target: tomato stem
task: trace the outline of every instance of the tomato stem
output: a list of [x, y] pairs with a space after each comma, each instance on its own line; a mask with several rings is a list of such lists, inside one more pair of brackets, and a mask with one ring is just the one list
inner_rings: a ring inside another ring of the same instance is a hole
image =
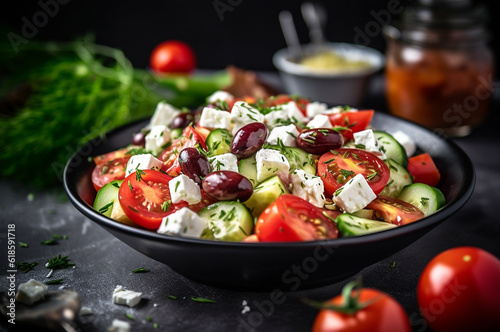
[[352, 315], [376, 302], [380, 298], [376, 297], [367, 301], [361, 302], [359, 300], [361, 293], [362, 284], [361, 279], [359, 279], [350, 282], [344, 286], [341, 293], [344, 302], [340, 305], [333, 304], [328, 301], [323, 302], [319, 302], [307, 299], [303, 300], [303, 302], [315, 308], [319, 309], [323, 309], [330, 310], [350, 315]]

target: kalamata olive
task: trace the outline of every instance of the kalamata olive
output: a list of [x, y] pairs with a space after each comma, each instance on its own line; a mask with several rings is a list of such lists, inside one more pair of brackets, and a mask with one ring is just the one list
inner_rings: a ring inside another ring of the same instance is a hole
[[174, 117], [170, 125], [170, 128], [173, 129], [181, 128], [182, 129], [188, 126], [191, 122], [194, 123], [195, 119], [195, 113], [189, 112], [183, 112]]
[[332, 129], [318, 128], [303, 131], [298, 137], [296, 141], [298, 147], [309, 153], [318, 155], [326, 153], [330, 150], [340, 148], [343, 144], [343, 139], [342, 135], [338, 132]]
[[202, 182], [202, 187], [205, 192], [212, 197], [218, 200], [231, 200], [238, 199], [243, 202], [249, 199], [253, 192], [253, 187], [250, 181], [245, 177], [237, 172], [229, 171], [214, 171], [205, 177]]
[[266, 140], [268, 133], [267, 127], [262, 123], [258, 122], [254, 122], [246, 125], [239, 129], [234, 136], [231, 143], [231, 153], [235, 154], [239, 159], [243, 159], [248, 157], [257, 152], [262, 146]]
[[189, 147], [183, 149], [180, 153], [178, 158], [182, 173], [183, 173], [194, 181], [201, 186], [202, 182], [202, 177], [205, 177], [210, 171], [210, 166], [208, 161], [206, 157], [202, 154], [194, 147]]
[[132, 140], [132, 144], [135, 145], [144, 147], [145, 145], [145, 139], [146, 135], [151, 131], [148, 129], [142, 129], [140, 132], [136, 133], [133, 134]]

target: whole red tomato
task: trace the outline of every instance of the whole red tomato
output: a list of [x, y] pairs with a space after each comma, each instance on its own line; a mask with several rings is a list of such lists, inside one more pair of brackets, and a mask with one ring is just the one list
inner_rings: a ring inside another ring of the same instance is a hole
[[196, 67], [196, 61], [195, 54], [190, 46], [183, 42], [175, 40], [166, 41], [155, 47], [151, 54], [150, 61], [150, 65], [151, 69], [158, 73], [189, 73]]
[[445, 331], [500, 331], [500, 260], [486, 251], [475, 247], [457, 247], [443, 252], [433, 258], [423, 271], [418, 284], [417, 293], [418, 301], [421, 312], [431, 328], [436, 332]]
[[315, 332], [363, 332], [367, 331], [374, 332], [411, 332], [408, 316], [402, 307], [397, 301], [387, 294], [378, 290], [367, 288], [362, 288], [353, 290], [353, 287], [360, 287], [353, 283], [349, 283], [344, 288], [341, 295], [319, 305], [316, 303], [315, 307], [322, 308], [315, 320], [312, 331]]

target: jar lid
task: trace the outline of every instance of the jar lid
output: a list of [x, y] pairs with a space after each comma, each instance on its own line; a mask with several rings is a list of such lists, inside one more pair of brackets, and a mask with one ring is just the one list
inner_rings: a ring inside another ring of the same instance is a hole
[[418, 0], [415, 5], [403, 12], [402, 17], [402, 26], [409, 26], [413, 27], [417, 26], [442, 29], [451, 28], [457, 29], [464, 28], [470, 28], [483, 26], [487, 18], [487, 12], [484, 5], [474, 5], [472, 0]]
[[485, 26], [485, 22], [488, 15], [484, 5], [474, 5], [473, 0], [417, 0], [415, 4], [411, 7], [407, 7], [402, 14], [400, 21], [392, 25], [388, 25], [384, 27], [384, 35], [390, 40], [398, 40], [403, 42], [442, 48], [456, 48], [469, 47], [475, 45], [483, 45], [490, 39], [490, 35]]

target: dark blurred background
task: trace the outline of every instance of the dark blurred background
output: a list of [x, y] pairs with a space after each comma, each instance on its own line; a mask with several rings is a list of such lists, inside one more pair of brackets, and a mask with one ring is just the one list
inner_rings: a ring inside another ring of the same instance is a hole
[[[271, 59], [274, 52], [286, 46], [278, 20], [279, 11], [286, 9], [292, 12], [301, 42], [305, 43], [309, 42], [308, 32], [300, 12], [301, 0], [237, 0], [121, 1], [44, 0], [36, 1], [22, 1], [2, 0], [0, 4], [0, 24], [7, 32], [0, 37], [7, 40], [7, 33], [12, 32], [21, 36], [27, 21], [31, 22], [43, 6], [49, 6], [53, 12], [45, 25], [37, 29], [33, 39], [44, 40], [71, 40], [89, 33], [93, 34], [97, 43], [108, 45], [122, 49], [136, 67], [144, 68], [148, 65], [149, 55], [156, 44], [168, 39], [180, 39], [191, 45], [197, 54], [199, 69], [221, 69], [230, 64], [253, 70], [274, 70]], [[351, 0], [347, 1], [333, 0], [318, 1], [328, 10], [328, 21], [326, 27], [327, 37], [330, 41], [362, 43], [385, 52], [385, 42], [381, 32], [376, 29], [384, 23], [398, 19], [396, 14], [387, 16], [389, 3], [397, 8], [410, 6], [416, 0]], [[486, 23], [490, 32], [500, 31], [500, 22], [493, 17]], [[493, 39], [490, 43], [499, 64], [499, 47], [498, 40]], [[492, 16], [494, 0], [479, 1], [489, 7], [490, 16]]]

